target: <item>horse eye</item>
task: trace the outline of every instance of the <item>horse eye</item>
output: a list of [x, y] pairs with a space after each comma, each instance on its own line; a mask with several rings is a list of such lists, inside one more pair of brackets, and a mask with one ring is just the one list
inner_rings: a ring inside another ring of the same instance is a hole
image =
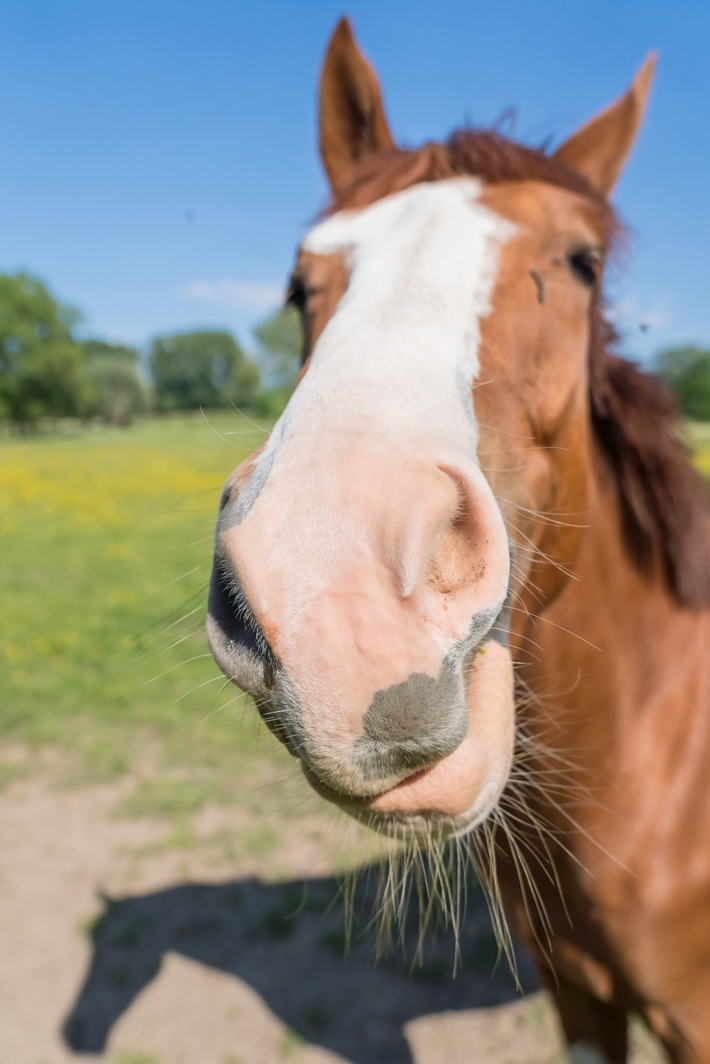
[[305, 310], [308, 294], [305, 286], [301, 279], [297, 277], [292, 277], [289, 286], [286, 296], [286, 305], [294, 308], [301, 313]]
[[600, 280], [603, 263], [601, 254], [598, 250], [590, 248], [584, 248], [569, 254], [567, 260], [572, 272], [577, 279], [588, 288], [595, 288]]

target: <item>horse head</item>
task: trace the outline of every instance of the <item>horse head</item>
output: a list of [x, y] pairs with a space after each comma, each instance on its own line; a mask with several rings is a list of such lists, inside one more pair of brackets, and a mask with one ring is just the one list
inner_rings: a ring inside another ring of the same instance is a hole
[[230, 475], [220, 503], [207, 630], [213, 654], [226, 676], [253, 695], [267, 725], [301, 761], [309, 782], [327, 797], [384, 832], [464, 833], [488, 815], [507, 783], [514, 746], [513, 662], [523, 640], [526, 615], [541, 611], [560, 592], [578, 549], [588, 505], [588, 466], [591, 460], [590, 350], [601, 327], [601, 274], [617, 228], [607, 199], [638, 130], [653, 69], [653, 56], [645, 61], [627, 93], [548, 155], [489, 132], [461, 131], [443, 143], [406, 151], [393, 145], [377, 80], [343, 19], [330, 40], [320, 83], [320, 151], [332, 192], [331, 205], [300, 245], [288, 296], [304, 320], [303, 366], [295, 392], [265, 445]]

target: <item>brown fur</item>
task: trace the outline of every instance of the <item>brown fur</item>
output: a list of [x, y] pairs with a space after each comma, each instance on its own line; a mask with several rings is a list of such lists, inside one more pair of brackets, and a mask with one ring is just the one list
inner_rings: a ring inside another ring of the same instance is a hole
[[356, 209], [370, 205], [382, 197], [410, 187], [415, 183], [443, 180], [462, 175], [477, 176], [491, 185], [510, 181], [539, 180], [590, 197], [613, 225], [613, 212], [606, 200], [595, 190], [587, 179], [561, 162], [539, 150], [515, 143], [494, 130], [477, 130], [468, 128], [455, 131], [445, 143], [429, 142], [416, 149], [393, 149], [368, 154], [352, 168], [348, 180], [334, 196], [328, 211]]
[[[688, 450], [678, 438], [678, 411], [663, 383], [610, 351], [615, 338], [598, 302], [594, 305], [590, 351], [590, 408], [596, 440], [615, 474], [629, 555], [645, 571], [657, 560], [668, 586], [680, 604], [695, 607], [710, 605], [710, 556], [707, 549], [710, 524], [707, 487], [688, 462]], [[602, 221], [608, 248], [621, 234], [621, 227], [608, 201], [584, 177], [553, 156], [510, 141], [497, 132], [465, 129], [453, 133], [445, 144], [428, 143], [417, 149], [392, 149], [368, 154], [351, 169], [349, 180], [335, 193], [327, 212], [361, 208], [420, 182], [440, 181], [459, 175], [476, 176], [491, 185], [519, 181], [539, 181], [572, 191], [591, 200]]]

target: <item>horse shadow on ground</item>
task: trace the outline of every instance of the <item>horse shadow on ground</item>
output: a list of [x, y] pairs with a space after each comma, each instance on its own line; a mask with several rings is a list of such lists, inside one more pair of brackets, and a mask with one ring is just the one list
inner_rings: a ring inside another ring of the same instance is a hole
[[[163, 956], [170, 950], [234, 976], [255, 988], [275, 1015], [307, 1042], [327, 1048], [354, 1064], [411, 1064], [412, 1058], [403, 1027], [410, 1021], [432, 1013], [481, 1009], [520, 999], [521, 994], [504, 957], [497, 963], [498, 951], [485, 899], [475, 883], [469, 891], [466, 916], [459, 938], [460, 958], [458, 974], [453, 978], [455, 939], [450, 929], [427, 941], [419, 964], [412, 964], [419, 939], [419, 915], [412, 905], [405, 919], [401, 946], [375, 963], [375, 935], [367, 923], [379, 904], [375, 874], [367, 868], [354, 889], [353, 934], [349, 949], [341, 894], [342, 880], [326, 877], [268, 884], [252, 877], [216, 884], [182, 884], [148, 894], [106, 900], [105, 909], [92, 930], [93, 952], [87, 974], [62, 1029], [65, 1042], [77, 1053], [103, 1052], [114, 1024], [158, 974]], [[538, 988], [530, 961], [518, 955], [518, 973], [523, 995]]]

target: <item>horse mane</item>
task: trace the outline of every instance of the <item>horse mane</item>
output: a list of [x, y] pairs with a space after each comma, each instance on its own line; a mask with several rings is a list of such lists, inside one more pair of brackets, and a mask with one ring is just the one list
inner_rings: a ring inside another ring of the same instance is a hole
[[[669, 591], [680, 605], [690, 608], [710, 607], [710, 497], [706, 483], [689, 462], [689, 451], [678, 435], [680, 416], [674, 401], [662, 382], [616, 354], [617, 335], [604, 317], [600, 299], [593, 306], [590, 351], [590, 411], [595, 440], [615, 480], [627, 554], [637, 567], [647, 573], [659, 566]], [[416, 149], [392, 149], [368, 154], [355, 165], [350, 181], [341, 188], [327, 208], [327, 213], [365, 207], [384, 197], [422, 182], [432, 182], [463, 175], [479, 177], [489, 184], [527, 180], [542, 181], [582, 195], [593, 202], [603, 223], [607, 246], [611, 249], [622, 230], [612, 206], [583, 176], [543, 151], [513, 142], [494, 130], [465, 129], [454, 132], [444, 144], [430, 142]]]
[[649, 572], [660, 562], [666, 585], [680, 605], [695, 609], [710, 606], [710, 497], [706, 483], [690, 462], [690, 451], [678, 434], [681, 419], [674, 399], [660, 380], [613, 353], [617, 335], [598, 309], [594, 315], [590, 356], [590, 407], [595, 438], [616, 482], [624, 538], [630, 559], [643, 571]]

